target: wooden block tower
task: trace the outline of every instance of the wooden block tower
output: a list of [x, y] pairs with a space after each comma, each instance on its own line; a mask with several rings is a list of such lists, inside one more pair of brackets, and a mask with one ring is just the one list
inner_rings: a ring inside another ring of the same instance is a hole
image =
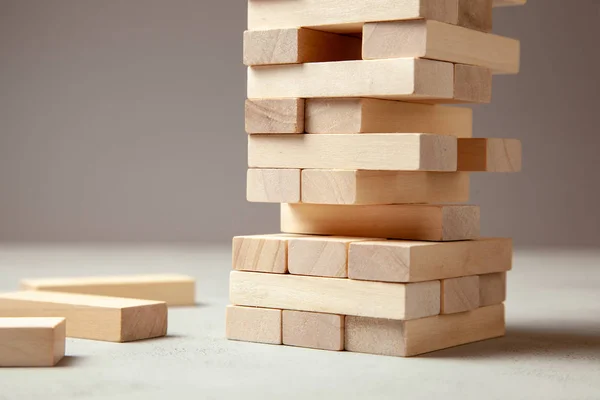
[[411, 356], [499, 336], [505, 333], [506, 272], [512, 268], [512, 240], [479, 237], [480, 213], [478, 206], [462, 204], [469, 201], [469, 181], [471, 172], [518, 172], [521, 167], [521, 144], [515, 139], [473, 138], [472, 110], [447, 104], [491, 102], [492, 74], [515, 74], [519, 71], [520, 41], [492, 34], [492, 8], [496, 6], [524, 4], [523, 0], [248, 0], [248, 30], [244, 34], [244, 62], [248, 67], [248, 98], [245, 111], [248, 148], [247, 200], [255, 202], [281, 203], [281, 234], [237, 237], [233, 239], [233, 268], [230, 279], [230, 305], [227, 309], [226, 334], [229, 339], [314, 348], [399, 356]]

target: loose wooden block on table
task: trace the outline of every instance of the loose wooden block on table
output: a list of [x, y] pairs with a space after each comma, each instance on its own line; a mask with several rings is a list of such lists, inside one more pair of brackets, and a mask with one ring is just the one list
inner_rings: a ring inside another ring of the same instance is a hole
[[226, 309], [226, 339], [271, 344], [282, 344], [282, 310], [278, 309], [273, 309], [235, 306], [229, 305]]
[[67, 322], [66, 332], [68, 337], [117, 342], [124, 342], [163, 336], [167, 333], [167, 305], [163, 302], [115, 297], [39, 291], [25, 291], [0, 294], [0, 317], [64, 317]]
[[480, 296], [479, 277], [476, 275], [445, 279], [441, 281], [441, 314], [450, 314], [468, 311], [478, 308], [480, 305]]
[[283, 344], [287, 345], [325, 350], [340, 351], [344, 349], [344, 316], [342, 315], [317, 313], [288, 310], [283, 310]]
[[500, 304], [462, 313], [442, 315], [408, 321], [345, 316], [345, 349], [348, 351], [382, 355], [408, 357], [469, 343], [503, 336], [505, 332], [504, 305]]
[[349, 249], [349, 277], [353, 279], [394, 282], [415, 282], [509, 271], [512, 267], [512, 240], [507, 238], [482, 238], [477, 240], [440, 243], [407, 241], [375, 241], [351, 243]]
[[248, 169], [247, 174], [247, 200], [251, 202], [286, 203], [298, 203], [301, 199], [301, 195], [300, 191], [301, 187], [301, 169]]
[[233, 253], [232, 265], [234, 270], [275, 273], [284, 274], [288, 272], [288, 266], [287, 262], [288, 254], [288, 240], [297, 235], [276, 234], [271, 235], [238, 236], [233, 238]]
[[248, 134], [269, 134], [304, 133], [305, 107], [304, 99], [292, 98], [290, 99], [262, 99], [246, 100], [245, 105], [245, 129]]
[[271, 274], [251, 272], [231, 271], [230, 278], [230, 300], [233, 305], [273, 308], [346, 315], [368, 316], [378, 318], [405, 319], [413, 319], [440, 314], [440, 281], [434, 281], [406, 284], [358, 281], [346, 279]]
[[0, 318], [0, 367], [50, 367], [56, 365], [65, 355], [66, 322], [64, 318]]
[[522, 153], [521, 142], [516, 139], [474, 138], [458, 140], [458, 168], [460, 171], [483, 172], [520, 172], [522, 164]]
[[422, 171], [456, 171], [456, 138], [445, 135], [415, 134], [372, 134], [366, 135], [344, 134], [333, 134], [331, 135], [253, 135], [248, 137], [248, 163], [250, 168], [283, 168], [318, 169], [333, 168], [379, 170]]
[[479, 276], [480, 294], [480, 306], [487, 306], [502, 303], [506, 300], [506, 272], [500, 272], [498, 273], [485, 274]]

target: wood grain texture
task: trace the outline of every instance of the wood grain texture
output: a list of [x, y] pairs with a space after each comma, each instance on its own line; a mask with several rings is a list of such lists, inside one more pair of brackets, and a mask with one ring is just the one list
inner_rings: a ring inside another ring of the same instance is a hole
[[284, 203], [298, 203], [301, 199], [301, 169], [248, 169], [247, 174], [247, 186], [246, 197], [249, 202]]
[[57, 364], [65, 355], [66, 322], [64, 318], [0, 318], [0, 367], [51, 367]]
[[340, 134], [330, 135], [253, 135], [248, 137], [248, 163], [250, 168], [281, 168], [322, 169], [333, 168], [375, 170], [423, 171], [456, 171], [456, 138], [445, 135], [415, 134], [372, 134], [366, 135]]
[[232, 266], [234, 270], [275, 273], [284, 274], [288, 272], [287, 258], [288, 240], [295, 235], [277, 234], [271, 235], [237, 236], [233, 238]]
[[344, 349], [344, 316], [342, 315], [317, 313], [288, 310], [283, 310], [283, 344], [293, 346], [335, 351], [340, 351]]
[[263, 343], [268, 344], [282, 344], [282, 310], [278, 309], [273, 309], [250, 307], [242, 307], [229, 305], [226, 309], [226, 338], [230, 340], [234, 340]]
[[346, 351], [393, 356], [408, 357], [469, 343], [503, 336], [505, 332], [504, 305], [503, 304], [479, 308], [468, 312], [446, 315], [441, 315], [409, 321], [399, 321], [388, 319], [382, 319], [347, 316], [345, 328], [345, 347]]
[[457, 25], [470, 29], [478, 30], [484, 32], [492, 32], [493, 18], [492, 12], [493, 6], [493, 0], [459, 0], [458, 10], [458, 21]]
[[176, 274], [154, 274], [148, 275], [102, 276], [55, 278], [33, 279], [25, 279], [21, 281], [21, 290], [35, 290], [117, 297], [161, 301], [166, 302], [168, 306], [195, 305], [195, 279], [189, 276]]
[[492, 96], [492, 74], [491, 70], [482, 67], [459, 64], [455, 64], [454, 69], [454, 77], [455, 81], [454, 90], [454, 101], [458, 103], [473, 103], [486, 104], [491, 102]]
[[304, 108], [305, 104], [303, 99], [293, 98], [291, 99], [262, 99], [246, 100], [245, 105], [245, 129], [248, 134], [269, 134], [304, 133]]
[[493, 0], [493, 5], [494, 7], [515, 6], [525, 5], [527, 1], [528, 0]]
[[485, 274], [479, 276], [480, 296], [480, 307], [503, 303], [506, 299], [506, 272], [500, 272], [498, 273]]
[[512, 268], [512, 240], [504, 238], [482, 238], [477, 240], [440, 243], [408, 241], [377, 241], [351, 243], [349, 251], [349, 277], [353, 279], [394, 282], [415, 282], [508, 271]]
[[450, 314], [468, 311], [478, 308], [480, 305], [480, 297], [479, 276], [475, 275], [441, 280], [441, 314]]
[[479, 210], [478, 206], [462, 205], [383, 205], [361, 206], [329, 205], [299, 204], [281, 204], [281, 231], [288, 233], [351, 236], [364, 237], [436, 241], [447, 241], [476, 239], [479, 235]]
[[440, 314], [440, 281], [434, 281], [411, 284], [396, 284], [377, 282], [355, 281], [356, 280], [290, 275], [283, 275], [235, 271], [230, 272], [230, 300], [232, 304], [245, 306], [274, 308], [345, 315], [367, 316], [376, 318], [409, 319], [419, 318]]
[[116, 342], [125, 342], [162, 336], [166, 336], [167, 328], [167, 308], [166, 303], [156, 301], [67, 293], [36, 291], [17, 292], [0, 294], [0, 317], [62, 317], [66, 319], [67, 323], [66, 333], [68, 337]]
[[469, 138], [467, 139], [460, 139], [458, 145], [458, 168], [460, 171], [483, 172], [517, 172], [521, 171], [522, 165], [522, 149], [520, 140], [516, 139], [476, 138]]

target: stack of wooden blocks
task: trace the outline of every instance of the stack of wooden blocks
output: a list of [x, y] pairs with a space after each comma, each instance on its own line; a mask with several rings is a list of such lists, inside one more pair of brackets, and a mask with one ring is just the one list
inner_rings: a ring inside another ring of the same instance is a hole
[[281, 234], [235, 237], [226, 328], [228, 339], [314, 348], [399, 356], [410, 356], [504, 335], [505, 327], [506, 272], [512, 268], [512, 240], [503, 238], [480, 238], [480, 208], [459, 203], [468, 202], [471, 172], [515, 172], [521, 169], [521, 144], [515, 139], [473, 138], [473, 110], [444, 104], [491, 102], [492, 74], [515, 74], [519, 71], [520, 49], [519, 41], [491, 34], [493, 6], [523, 4], [524, 0], [248, 0], [249, 30], [244, 33], [244, 62], [248, 67], [248, 99], [246, 103], [246, 127], [249, 142], [248, 151], [247, 200], [257, 202], [281, 203]]

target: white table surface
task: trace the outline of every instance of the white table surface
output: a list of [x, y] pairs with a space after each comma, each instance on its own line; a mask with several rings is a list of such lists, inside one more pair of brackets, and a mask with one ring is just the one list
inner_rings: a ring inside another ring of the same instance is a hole
[[198, 279], [197, 289], [198, 307], [170, 308], [168, 337], [124, 344], [68, 339], [67, 356], [57, 367], [44, 369], [0, 369], [0, 399], [82, 400], [91, 399], [129, 400], [134, 399], [329, 399], [475, 399], [600, 399], [600, 251], [545, 251], [523, 250], [516, 252], [513, 271], [509, 272], [506, 337], [459, 347], [408, 359], [227, 341], [224, 337], [224, 309], [228, 301], [228, 274], [230, 267], [230, 249], [226, 247], [26, 247], [4, 246], [0, 248], [0, 291], [17, 289], [19, 279], [29, 277], [176, 272], [190, 274]]

